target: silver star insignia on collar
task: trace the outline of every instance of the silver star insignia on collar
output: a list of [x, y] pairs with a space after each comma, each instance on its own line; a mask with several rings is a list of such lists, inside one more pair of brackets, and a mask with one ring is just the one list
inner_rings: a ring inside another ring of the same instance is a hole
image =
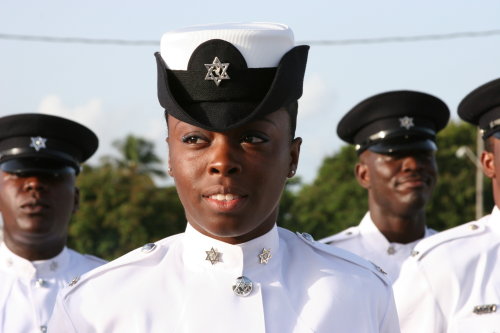
[[262, 252], [258, 255], [260, 259], [260, 263], [263, 264], [267, 264], [272, 257], [271, 253], [271, 249], [267, 249], [263, 248]]
[[224, 80], [229, 80], [230, 78], [228, 74], [227, 75], [227, 70], [230, 64], [228, 63], [221, 63], [221, 62], [218, 57], [215, 57], [212, 64], [204, 64], [208, 71], [205, 77], [205, 80], [212, 80], [217, 85], [215, 86], [219, 86], [221, 81]]
[[205, 251], [207, 255], [205, 260], [206, 260], [210, 261], [212, 265], [213, 265], [218, 262], [221, 262], [220, 258], [220, 254], [222, 254], [216, 250], [212, 247], [210, 251]]
[[30, 147], [34, 148], [37, 152], [41, 149], [45, 149], [46, 147], [46, 143], [47, 139], [39, 136], [37, 137], [31, 137], [31, 142]]
[[406, 117], [400, 118], [399, 119], [401, 128], [402, 127], [403, 127], [408, 130], [412, 127], [414, 126], [413, 119], [413, 118], [405, 116]]

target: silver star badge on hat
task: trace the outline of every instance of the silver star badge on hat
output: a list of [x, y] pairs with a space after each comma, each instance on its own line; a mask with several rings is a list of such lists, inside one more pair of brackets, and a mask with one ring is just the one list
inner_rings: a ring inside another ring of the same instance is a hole
[[262, 264], [267, 264], [272, 257], [270, 249], [266, 249], [264, 247], [262, 251], [259, 255], [261, 265]]
[[218, 57], [215, 57], [212, 64], [204, 64], [208, 71], [205, 77], [205, 80], [212, 80], [217, 85], [215, 86], [219, 86], [221, 81], [224, 80], [229, 80], [230, 78], [228, 74], [227, 75], [227, 70], [230, 64], [228, 63], [222, 63], [219, 59]]
[[400, 124], [400, 126], [408, 130], [412, 127], [414, 127], [413, 119], [414, 118], [405, 116], [406, 117], [399, 118]]
[[205, 260], [210, 261], [213, 266], [216, 263], [221, 261], [220, 259], [220, 255], [221, 253], [216, 250], [212, 247], [210, 251], [205, 251], [207, 255]]
[[37, 137], [31, 137], [31, 142], [30, 147], [34, 148], [37, 152], [41, 149], [45, 149], [46, 147], [46, 143], [47, 139], [39, 136]]

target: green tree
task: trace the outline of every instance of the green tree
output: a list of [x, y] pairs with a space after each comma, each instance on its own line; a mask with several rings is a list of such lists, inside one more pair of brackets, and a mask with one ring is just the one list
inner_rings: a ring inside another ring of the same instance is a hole
[[[183, 231], [185, 227], [185, 219], [183, 210], [174, 187], [157, 187], [151, 177], [151, 169], [147, 165], [138, 163], [132, 166], [125, 162], [129, 157], [124, 155], [124, 160], [119, 163], [110, 158], [104, 158], [97, 167], [85, 166], [78, 178], [78, 185], [80, 189], [81, 204], [70, 225], [68, 244], [77, 250], [86, 253], [91, 253], [107, 259], [112, 259], [144, 244]], [[152, 161], [159, 160], [156, 156], [150, 156]], [[146, 141], [136, 140], [145, 143], [150, 148], [150, 143]], [[138, 150], [143, 146], [139, 145]]]
[[357, 156], [352, 146], [343, 146], [338, 153], [325, 158], [316, 178], [312, 184], [304, 185], [297, 193], [286, 224], [284, 226], [292, 230], [311, 233], [318, 239], [342, 230], [349, 226], [357, 223], [366, 210], [366, 194], [364, 189], [359, 186], [354, 176], [354, 166], [357, 160]]
[[124, 140], [117, 140], [113, 142], [113, 146], [120, 152], [122, 158], [116, 159], [111, 159], [119, 168], [127, 171], [133, 174], [144, 174], [153, 175], [159, 177], [165, 177], [164, 167], [160, 158], [154, 153], [154, 144], [146, 140], [129, 134]]

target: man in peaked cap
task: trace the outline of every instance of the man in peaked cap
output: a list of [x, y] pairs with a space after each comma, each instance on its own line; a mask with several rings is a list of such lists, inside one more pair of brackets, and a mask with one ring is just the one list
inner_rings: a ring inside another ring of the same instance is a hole
[[[162, 37], [161, 53], [156, 55], [158, 64], [158, 95], [168, 123], [169, 173], [173, 178], [188, 221], [185, 233], [169, 237], [132, 252], [87, 275], [60, 296], [49, 327], [52, 332], [252, 332], [280, 333], [285, 332], [399, 332], [390, 283], [374, 265], [350, 253], [316, 242], [309, 235], [292, 233], [276, 226], [280, 198], [287, 178], [293, 177], [297, 168], [301, 139], [294, 136], [298, 99], [301, 95], [308, 46], [294, 46], [293, 33], [286, 25], [269, 23], [248, 23], [200, 26], [169, 32]], [[112, 287], [119, 283], [119, 291]], [[100, 297], [104, 291], [109, 297]]]
[[373, 96], [361, 102], [348, 112], [338, 124], [337, 133], [344, 141], [355, 145], [359, 160], [355, 167], [355, 175], [360, 185], [367, 189], [369, 210], [358, 226], [353, 227], [322, 240], [328, 244], [337, 246], [353, 252], [379, 265], [385, 270], [392, 281], [397, 279], [402, 262], [409, 256], [416, 243], [421, 239], [436, 232], [426, 226], [425, 207], [430, 198], [436, 182], [437, 172], [435, 157], [437, 132], [446, 126], [449, 116], [448, 107], [440, 99], [425, 93], [414, 91], [390, 91]]
[[500, 200], [500, 78], [479, 87], [467, 95], [459, 104], [458, 113], [462, 119], [477, 126], [482, 133], [486, 150], [480, 155], [484, 174], [491, 179], [495, 204], [492, 213], [476, 221], [470, 222], [442, 232], [424, 240], [417, 245], [413, 256], [404, 263], [400, 277], [394, 286], [400, 320], [403, 332], [499, 332], [500, 322]]
[[79, 193], [75, 185], [75, 177], [80, 171], [80, 164], [94, 153], [98, 145], [98, 139], [91, 130], [75, 122], [59, 117], [40, 114], [17, 114], [0, 118], [0, 210], [3, 220], [3, 233], [4, 241], [0, 246], [0, 332], [46, 332], [48, 320], [52, 312], [58, 291], [71, 282], [75, 277], [104, 263], [104, 261], [92, 256], [80, 254], [66, 247], [68, 224], [72, 215], [78, 209]]

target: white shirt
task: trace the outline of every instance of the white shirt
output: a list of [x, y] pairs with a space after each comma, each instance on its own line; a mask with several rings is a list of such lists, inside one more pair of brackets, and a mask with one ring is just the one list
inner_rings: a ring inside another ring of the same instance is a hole
[[50, 260], [30, 261], [13, 254], [3, 242], [0, 246], [0, 332], [11, 333], [26, 333], [45, 332], [47, 323], [53, 309], [58, 291], [69, 283], [77, 276], [106, 262], [93, 256], [82, 255], [70, 249], [64, 248], [60, 254]]
[[483, 333], [500, 332], [500, 211], [495, 207], [493, 212], [479, 220], [453, 228], [423, 240], [416, 246], [414, 255], [404, 263], [400, 277], [394, 285], [395, 295], [399, 313], [402, 331], [406, 333], [421, 332], [431, 333], [435, 332], [460, 333], [464, 332]]
[[[80, 281], [60, 294], [49, 327], [50, 333], [94, 332], [99, 333], [119, 332], [136, 333], [176, 332], [259, 333], [325, 332], [348, 333], [400, 332], [389, 281], [368, 262], [356, 256], [311, 240], [276, 226], [266, 234], [243, 244], [231, 245], [200, 234], [188, 225], [185, 233], [169, 237], [156, 243], [154, 249], [136, 250], [83, 276]], [[253, 282], [253, 288], [247, 297], [236, 295], [232, 288], [239, 276], [245, 276]], [[272, 254], [267, 264], [259, 259], [264, 249]], [[213, 257], [213, 264], [208, 260], [210, 253], [217, 253], [220, 262]]]
[[[325, 238], [319, 241], [327, 244], [336, 246], [356, 254], [380, 266], [383, 270], [387, 272], [390, 280], [394, 283], [398, 278], [402, 263], [408, 258], [416, 245], [421, 239], [405, 244], [393, 242], [389, 242], [376, 226], [372, 220], [368, 211], [358, 226], [354, 226], [332, 236]], [[426, 227], [424, 238], [436, 233], [436, 231]]]

